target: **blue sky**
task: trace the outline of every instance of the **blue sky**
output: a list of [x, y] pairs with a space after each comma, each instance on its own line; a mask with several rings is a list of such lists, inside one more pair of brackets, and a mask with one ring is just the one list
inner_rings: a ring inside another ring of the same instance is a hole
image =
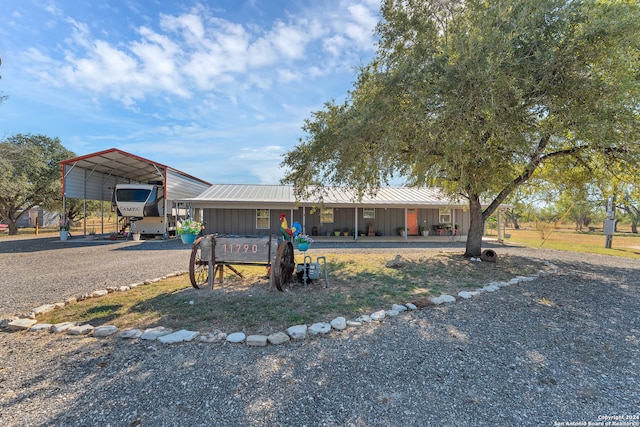
[[59, 138], [64, 146], [79, 156], [114, 147], [165, 164], [213, 183], [277, 183], [284, 173], [279, 166], [283, 153], [292, 149], [303, 135], [303, 120], [330, 100], [343, 101], [352, 86], [359, 66], [368, 63], [375, 53], [374, 28], [379, 19], [380, 0], [226, 0], [203, 2], [128, 0], [90, 1], [68, 0], [0, 0], [0, 55], [2, 59], [0, 91], [9, 97], [0, 107], [0, 138], [19, 133], [41, 134]]

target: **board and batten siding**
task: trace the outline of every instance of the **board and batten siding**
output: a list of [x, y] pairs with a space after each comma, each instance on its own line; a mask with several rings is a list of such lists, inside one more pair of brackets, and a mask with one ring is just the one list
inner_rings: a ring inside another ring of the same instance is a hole
[[[213, 209], [209, 208], [204, 209], [205, 233], [212, 233], [246, 235], [267, 235], [280, 233], [280, 214], [285, 214], [289, 227], [296, 221], [304, 226], [304, 232], [310, 235], [315, 227], [319, 236], [333, 235], [335, 229], [342, 231], [346, 226], [350, 233], [355, 229], [354, 208], [334, 208], [334, 223], [320, 224], [320, 210], [310, 213], [311, 209], [307, 207], [294, 210], [291, 218], [291, 210], [283, 209], [270, 209], [270, 229], [256, 229], [256, 209], [239, 209], [229, 208]], [[397, 228], [405, 225], [405, 208], [375, 208], [375, 218], [363, 218], [363, 208], [358, 208], [358, 231], [366, 233], [368, 229], [368, 224], [372, 224], [374, 232], [381, 231], [383, 235], [397, 235]], [[431, 233], [433, 225], [439, 224], [439, 209], [418, 209], [418, 224], [426, 226]], [[468, 229], [469, 213], [459, 209], [455, 209], [455, 218], [462, 234], [467, 234]], [[303, 221], [303, 209], [307, 210]]]

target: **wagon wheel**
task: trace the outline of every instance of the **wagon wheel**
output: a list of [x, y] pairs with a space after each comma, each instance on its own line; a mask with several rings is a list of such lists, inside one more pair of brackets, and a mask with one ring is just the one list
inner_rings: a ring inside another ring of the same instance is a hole
[[295, 265], [293, 246], [291, 242], [285, 241], [279, 245], [275, 261], [274, 269], [274, 283], [278, 291], [283, 291], [283, 287], [291, 283]]
[[208, 267], [208, 261], [201, 258], [201, 249], [200, 245], [203, 238], [199, 237], [194, 243], [192, 248], [189, 266], [189, 275], [192, 286], [197, 289], [201, 289], [208, 285], [209, 270]]

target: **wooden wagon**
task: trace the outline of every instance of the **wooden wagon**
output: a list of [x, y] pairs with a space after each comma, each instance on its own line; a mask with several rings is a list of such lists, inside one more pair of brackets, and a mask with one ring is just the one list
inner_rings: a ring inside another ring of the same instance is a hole
[[242, 274], [235, 269], [233, 265], [263, 265], [269, 269], [270, 284], [280, 291], [291, 282], [296, 265], [294, 257], [294, 249], [292, 243], [276, 235], [260, 236], [220, 235], [207, 235], [197, 239], [193, 246], [190, 258], [189, 269], [190, 280], [193, 287], [199, 289], [206, 287], [213, 289], [214, 278], [217, 274], [219, 283], [224, 282], [224, 269], [227, 268], [242, 278]]

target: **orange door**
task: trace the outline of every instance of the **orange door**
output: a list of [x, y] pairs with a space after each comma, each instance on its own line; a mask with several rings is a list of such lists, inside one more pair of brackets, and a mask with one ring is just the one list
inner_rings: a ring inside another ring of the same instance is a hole
[[417, 235], [419, 234], [418, 223], [418, 214], [417, 209], [407, 209], [407, 225], [408, 235]]

